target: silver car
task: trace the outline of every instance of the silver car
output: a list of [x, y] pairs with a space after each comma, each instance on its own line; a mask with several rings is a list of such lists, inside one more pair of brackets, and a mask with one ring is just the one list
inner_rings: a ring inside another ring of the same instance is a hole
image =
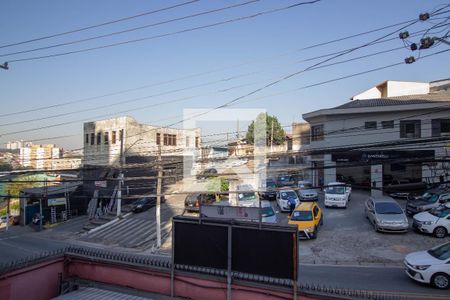
[[409, 227], [408, 220], [403, 210], [397, 202], [392, 198], [387, 196], [377, 197], [369, 197], [365, 204], [365, 215], [373, 225], [376, 231], [387, 232], [407, 232]]
[[317, 190], [313, 188], [312, 183], [308, 181], [299, 181], [298, 184], [298, 188], [297, 193], [300, 200], [301, 201], [317, 201], [318, 199], [318, 195]]

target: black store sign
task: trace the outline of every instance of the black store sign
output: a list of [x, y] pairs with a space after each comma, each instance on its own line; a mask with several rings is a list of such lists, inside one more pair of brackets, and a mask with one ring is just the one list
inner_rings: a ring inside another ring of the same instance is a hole
[[434, 150], [425, 150], [407, 151], [389, 150], [384, 151], [351, 151], [343, 153], [338, 153], [332, 154], [332, 161], [339, 162], [362, 162], [381, 161], [397, 159], [419, 159], [434, 158], [435, 155]]

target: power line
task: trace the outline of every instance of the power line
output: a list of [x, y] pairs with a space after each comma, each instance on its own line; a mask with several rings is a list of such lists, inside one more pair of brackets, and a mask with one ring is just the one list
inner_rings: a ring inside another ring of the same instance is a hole
[[201, 1], [199, 0], [193, 0], [163, 8], [146, 12], [131, 16], [121, 18], [98, 24], [80, 28], [71, 30], [64, 32], [49, 35], [31, 39], [19, 42], [12, 43], [0, 46], [0, 49], [29, 43], [39, 41], [56, 37], [70, 34], [83, 31], [108, 25], [130, 20], [132, 19], [141, 17], [161, 12], [188, 5]]
[[254, 14], [236, 18], [230, 19], [223, 21], [205, 25], [194, 27], [189, 28], [177, 31], [166, 33], [153, 36], [141, 38], [114, 43], [88, 48], [46, 55], [17, 59], [9, 60], [8, 63], [20, 62], [25, 61], [37, 60], [56, 57], [69, 55], [79, 53], [102, 49], [133, 43], [165, 37], [204, 29], [218, 26], [232, 23], [255, 18], [261, 16], [282, 11], [294, 8], [302, 5], [311, 4], [321, 1], [319, 0], [313, 0], [306, 2], [302, 2], [274, 9], [264, 11]]

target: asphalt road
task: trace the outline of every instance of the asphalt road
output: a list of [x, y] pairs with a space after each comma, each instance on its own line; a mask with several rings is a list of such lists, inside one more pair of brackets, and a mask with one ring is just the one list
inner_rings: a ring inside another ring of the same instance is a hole
[[302, 284], [327, 286], [335, 288], [350, 289], [365, 290], [382, 292], [385, 294], [402, 296], [406, 298], [415, 299], [450, 299], [450, 290], [439, 290], [423, 284], [418, 283], [412, 280], [406, 275], [401, 267], [383, 267], [351, 266], [304, 265], [299, 265], [299, 282]]

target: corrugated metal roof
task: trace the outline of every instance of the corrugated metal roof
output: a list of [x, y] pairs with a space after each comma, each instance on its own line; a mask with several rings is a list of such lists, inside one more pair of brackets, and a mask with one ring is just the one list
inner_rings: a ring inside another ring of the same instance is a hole
[[403, 105], [422, 104], [433, 103], [437, 103], [449, 101], [450, 103], [450, 92], [436, 92], [438, 93], [433, 93], [421, 95], [412, 95], [393, 97], [385, 98], [367, 99], [353, 100], [342, 105], [333, 108], [335, 109], [347, 109], [352, 108], [375, 107], [384, 106]]
[[131, 300], [147, 300], [152, 298], [146, 298], [138, 296], [131, 295], [97, 288], [87, 287], [80, 287], [78, 290], [56, 297], [55, 300], [66, 300], [101, 299], [116, 300], [114, 299], [120, 300], [124, 299]]

